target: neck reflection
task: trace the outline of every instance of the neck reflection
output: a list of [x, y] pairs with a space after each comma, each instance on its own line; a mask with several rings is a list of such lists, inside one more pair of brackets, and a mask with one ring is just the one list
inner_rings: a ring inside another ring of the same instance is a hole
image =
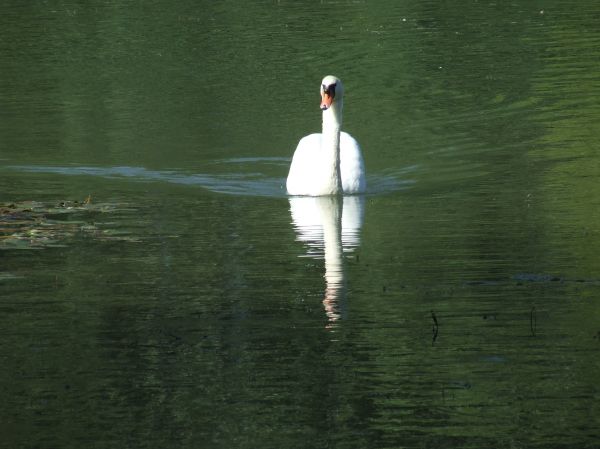
[[323, 304], [328, 321], [328, 329], [336, 326], [338, 321], [343, 315], [343, 306], [345, 299], [345, 276], [343, 258], [344, 252], [351, 252], [360, 245], [360, 230], [362, 226], [364, 211], [364, 198], [356, 196], [341, 197], [337, 196], [325, 197], [296, 197], [290, 198], [290, 209], [294, 227], [297, 234], [297, 240], [306, 243], [308, 256], [325, 261], [325, 290]]

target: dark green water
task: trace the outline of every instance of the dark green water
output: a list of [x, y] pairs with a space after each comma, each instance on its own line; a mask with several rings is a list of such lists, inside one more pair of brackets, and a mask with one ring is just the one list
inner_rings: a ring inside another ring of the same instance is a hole
[[[600, 155], [600, 7], [594, 2], [327, 2], [109, 2], [3, 2], [0, 12], [0, 448], [177, 448], [596, 448], [600, 439]], [[344, 80], [346, 91], [344, 126], [362, 144], [370, 188], [363, 198], [289, 201], [283, 188], [291, 156], [299, 138], [320, 128], [318, 88], [321, 78], [331, 72]]]

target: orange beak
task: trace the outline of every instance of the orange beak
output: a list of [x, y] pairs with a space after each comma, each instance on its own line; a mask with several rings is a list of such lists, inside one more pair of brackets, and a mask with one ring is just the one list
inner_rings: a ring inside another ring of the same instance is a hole
[[327, 110], [331, 105], [333, 101], [333, 96], [329, 95], [326, 91], [321, 93], [322, 99], [320, 106], [321, 110]]

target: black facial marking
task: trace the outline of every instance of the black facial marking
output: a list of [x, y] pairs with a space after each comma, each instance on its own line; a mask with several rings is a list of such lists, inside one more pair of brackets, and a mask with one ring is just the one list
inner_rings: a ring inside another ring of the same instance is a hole
[[335, 93], [336, 83], [330, 84], [332, 85], [326, 86], [327, 85], [323, 84], [323, 92], [332, 97], [335, 97]]

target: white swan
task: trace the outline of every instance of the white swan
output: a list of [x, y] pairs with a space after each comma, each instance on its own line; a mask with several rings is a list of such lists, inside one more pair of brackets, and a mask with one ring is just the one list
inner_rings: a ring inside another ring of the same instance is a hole
[[323, 119], [322, 133], [311, 134], [302, 138], [297, 147], [292, 160], [286, 184], [289, 195], [321, 196], [326, 195], [363, 193], [366, 188], [366, 184], [364, 164], [359, 144], [352, 136], [345, 132], [341, 132], [343, 103], [343, 86], [341, 80], [333, 76], [327, 76], [322, 80], [321, 91], [321, 106]]

